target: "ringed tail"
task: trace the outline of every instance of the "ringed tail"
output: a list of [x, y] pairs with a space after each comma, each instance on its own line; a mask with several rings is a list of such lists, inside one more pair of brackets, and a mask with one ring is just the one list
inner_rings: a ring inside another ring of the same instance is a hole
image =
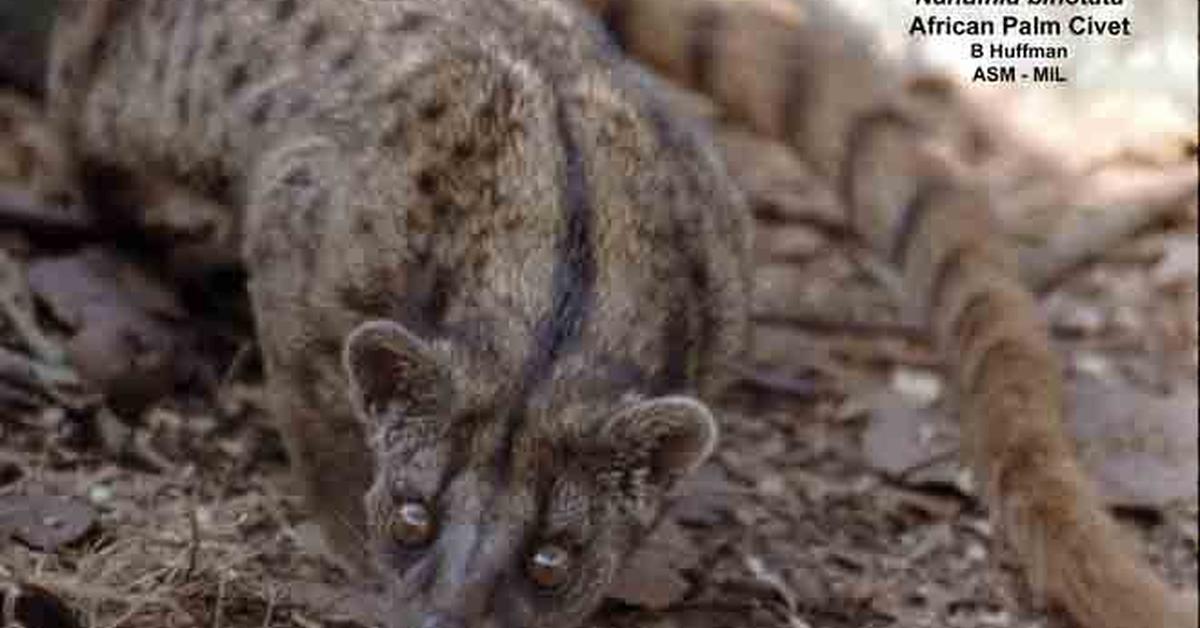
[[1171, 590], [1144, 562], [1107, 511], [1081, 468], [1064, 428], [1063, 373], [1032, 295], [1019, 281], [1014, 253], [1000, 233], [987, 190], [959, 171], [931, 145], [930, 113], [915, 105], [919, 99], [945, 94], [952, 86], [908, 78], [873, 55], [869, 40], [858, 38], [823, 6], [792, 0], [585, 0], [627, 52], [672, 79], [710, 96], [726, 112], [758, 132], [786, 143], [837, 189], [852, 228], [901, 271], [912, 303], [928, 326], [948, 368], [965, 422], [964, 446], [1006, 542], [1016, 554], [1033, 592], [1065, 610], [1085, 628], [1196, 628], [1198, 617], [1195, 596]]

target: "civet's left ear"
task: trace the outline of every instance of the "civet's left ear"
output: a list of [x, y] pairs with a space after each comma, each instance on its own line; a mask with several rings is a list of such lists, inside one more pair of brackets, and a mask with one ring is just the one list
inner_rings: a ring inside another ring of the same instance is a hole
[[669, 396], [642, 401], [615, 414], [608, 421], [605, 429], [606, 441], [618, 451], [630, 453], [634, 462], [648, 466], [650, 480], [664, 489], [691, 472], [707, 459], [715, 448], [718, 431], [716, 422], [708, 408], [696, 399], [683, 396]]
[[343, 349], [343, 364], [349, 383], [350, 396], [359, 417], [370, 430], [414, 416], [429, 416], [444, 412], [450, 406], [452, 387], [448, 369], [425, 342], [398, 323], [386, 320], [364, 322], [347, 335]]

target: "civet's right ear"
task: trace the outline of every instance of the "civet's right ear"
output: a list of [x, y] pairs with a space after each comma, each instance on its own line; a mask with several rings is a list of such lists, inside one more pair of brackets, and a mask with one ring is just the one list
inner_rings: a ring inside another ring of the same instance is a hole
[[363, 323], [348, 334], [343, 347], [343, 364], [349, 383], [349, 395], [359, 416], [371, 430], [410, 416], [432, 415], [445, 410], [450, 402], [451, 380], [448, 368], [437, 357], [428, 344], [396, 322], [387, 320], [376, 320]]
[[717, 424], [710, 410], [698, 400], [684, 396], [669, 396], [642, 401], [618, 413], [609, 419], [605, 429], [604, 439], [618, 450], [632, 454], [632, 459], [645, 466], [650, 480], [658, 484], [665, 490], [678, 479], [690, 473], [706, 460], [715, 448], [718, 436]]

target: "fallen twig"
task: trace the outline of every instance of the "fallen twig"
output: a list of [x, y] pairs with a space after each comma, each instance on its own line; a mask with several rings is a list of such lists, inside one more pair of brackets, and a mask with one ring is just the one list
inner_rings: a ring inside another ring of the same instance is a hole
[[811, 379], [794, 377], [775, 372], [768, 372], [737, 364], [729, 364], [729, 368], [744, 382], [757, 386], [770, 391], [792, 395], [803, 398], [811, 398], [819, 391]]

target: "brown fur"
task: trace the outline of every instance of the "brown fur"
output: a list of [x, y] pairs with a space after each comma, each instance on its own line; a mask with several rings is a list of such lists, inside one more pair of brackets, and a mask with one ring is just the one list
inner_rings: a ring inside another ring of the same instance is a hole
[[[174, 179], [230, 208], [218, 247], [238, 243], [247, 266], [273, 405], [307, 497], [334, 548], [353, 566], [381, 577], [393, 590], [395, 625], [566, 627], [585, 617], [654, 518], [664, 489], [708, 454], [714, 436], [706, 409], [678, 393], [718, 386], [717, 363], [738, 353], [744, 339], [746, 228], [738, 197], [702, 140], [669, 120], [653, 98], [652, 80], [618, 60], [572, 8], [547, 0], [412, 0], [384, 5], [326, 0], [70, 0], [59, 28], [51, 69], [51, 100], [58, 122], [87, 157], [145, 175]], [[1034, 583], [1089, 628], [1195, 627], [1196, 611], [1135, 561], [1079, 472], [1061, 428], [1061, 374], [1029, 295], [1015, 283], [1009, 252], [992, 235], [988, 198], [931, 155], [926, 122], [907, 104], [903, 81], [813, 6], [782, 1], [589, 0], [628, 48], [660, 70], [708, 93], [759, 130], [785, 139], [841, 188], [857, 230], [900, 267], [950, 361], [972, 437], [970, 450], [997, 516]], [[522, 569], [539, 539], [572, 546], [575, 578], [551, 596], [531, 594]], [[389, 538], [402, 502], [414, 496], [435, 505], [440, 537], [418, 553]]]
[[1090, 628], [1194, 628], [1198, 622], [1195, 596], [1174, 593], [1137, 558], [1086, 481], [1063, 430], [1062, 374], [1031, 295], [1018, 283], [1012, 255], [991, 215], [993, 199], [936, 155], [930, 146], [937, 132], [913, 105], [918, 98], [953, 98], [952, 86], [915, 80], [906, 87], [901, 70], [882, 63], [844, 29], [830, 29], [830, 19], [815, 2], [797, 3], [790, 0], [588, 0], [589, 6], [607, 21], [625, 47], [660, 71], [706, 93], [756, 129], [787, 142], [840, 189], [854, 228], [904, 272], [914, 303], [928, 321], [949, 366], [969, 430], [968, 456], [985, 484], [988, 501], [1035, 589], [1069, 612], [1080, 625]]
[[[342, 0], [74, 0], [60, 22], [51, 61], [50, 95], [55, 117], [86, 158], [145, 177], [173, 179], [220, 202], [239, 237], [275, 415], [310, 506], [334, 549], [353, 567], [380, 578], [390, 591], [392, 626], [434, 628], [563, 628], [578, 624], [599, 602], [626, 557], [656, 520], [665, 491], [710, 453], [716, 434], [710, 411], [687, 395], [720, 387], [719, 362], [735, 358], [745, 344], [747, 225], [740, 198], [703, 137], [676, 123], [656, 101], [651, 78], [624, 61], [576, 8], [548, 0], [346, 2]], [[531, 563], [546, 547], [570, 554], [569, 577], [553, 589], [535, 586]], [[432, 528], [411, 525], [413, 512], [425, 513]]]

